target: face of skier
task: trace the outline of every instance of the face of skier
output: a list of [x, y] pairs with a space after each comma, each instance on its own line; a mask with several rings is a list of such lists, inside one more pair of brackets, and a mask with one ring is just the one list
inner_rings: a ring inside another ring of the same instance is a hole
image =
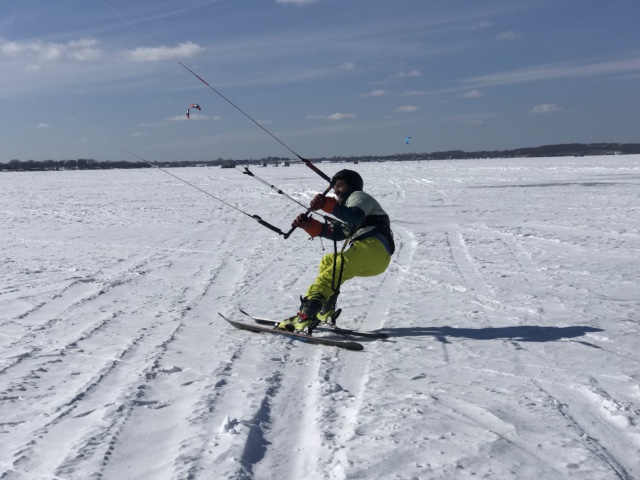
[[348, 185], [344, 180], [340, 179], [335, 182], [334, 187], [333, 187], [336, 194], [339, 194], [344, 193], [348, 190], [349, 186]]
[[333, 189], [337, 196], [340, 203], [343, 203], [346, 195], [348, 195], [349, 189], [349, 187], [347, 183], [343, 180], [340, 179], [335, 182]]

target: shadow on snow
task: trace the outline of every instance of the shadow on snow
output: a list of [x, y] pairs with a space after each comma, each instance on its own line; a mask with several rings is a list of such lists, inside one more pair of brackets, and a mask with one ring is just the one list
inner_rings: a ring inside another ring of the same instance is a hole
[[603, 330], [599, 328], [584, 326], [550, 327], [534, 326], [521, 326], [477, 328], [461, 328], [445, 326], [441, 327], [434, 326], [432, 327], [400, 328], [391, 328], [380, 330], [388, 334], [390, 338], [399, 337], [433, 336], [444, 342], [449, 338], [464, 338], [478, 340], [488, 340], [507, 339], [528, 342], [548, 342], [585, 336], [587, 333], [602, 332]]

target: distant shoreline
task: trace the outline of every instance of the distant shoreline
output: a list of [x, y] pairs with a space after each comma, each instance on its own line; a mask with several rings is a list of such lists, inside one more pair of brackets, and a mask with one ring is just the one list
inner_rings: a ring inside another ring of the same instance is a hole
[[[640, 143], [570, 143], [521, 148], [508, 150], [478, 151], [469, 152], [456, 150], [421, 153], [417, 152], [378, 156], [367, 155], [361, 156], [343, 156], [310, 158], [310, 162], [336, 162], [353, 163], [364, 162], [454, 160], [496, 158], [556, 157], [640, 154]], [[283, 157], [267, 157], [258, 159], [225, 159], [219, 158], [215, 160], [180, 160], [160, 162], [99, 161], [91, 159], [47, 160], [42, 161], [13, 159], [6, 163], [0, 163], [0, 171], [36, 171], [59, 170], [91, 170], [163, 167], [195, 167], [218, 166], [222, 168], [253, 164], [279, 166], [288, 166], [291, 159]]]

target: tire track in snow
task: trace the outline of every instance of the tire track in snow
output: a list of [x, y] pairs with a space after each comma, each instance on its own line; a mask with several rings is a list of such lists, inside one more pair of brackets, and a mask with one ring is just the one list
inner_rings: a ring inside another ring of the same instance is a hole
[[[158, 261], [157, 255], [146, 255], [141, 258], [136, 256], [123, 265], [119, 263], [103, 272], [97, 272], [89, 278], [77, 279], [73, 281], [61, 291], [53, 296], [50, 301], [44, 302], [19, 317], [20, 323], [27, 330], [15, 343], [23, 345], [26, 341], [40, 337], [58, 325], [64, 315], [68, 315], [69, 311], [83, 304], [91, 302], [110, 289], [131, 282], [135, 277], [135, 272], [153, 261]], [[95, 280], [102, 275], [106, 276], [103, 280]]]
[[[6, 364], [0, 369], [0, 373], [13, 374], [12, 370], [23, 368], [31, 369], [29, 373], [21, 373], [28, 378], [49, 367], [50, 361], [40, 362], [41, 359], [51, 355], [55, 357], [67, 353], [83, 353], [77, 349], [78, 342], [86, 341], [123, 317], [124, 311], [120, 309], [114, 311], [105, 298], [121, 289], [126, 288], [140, 278], [136, 273], [142, 267], [151, 268], [155, 262], [164, 263], [166, 259], [152, 254], [141, 259], [137, 257], [123, 267], [117, 264], [115, 268], [109, 268], [107, 279], [99, 283], [83, 280], [74, 282], [54, 297], [51, 303], [34, 312], [34, 317], [45, 319], [34, 326], [27, 326], [28, 331], [21, 335], [12, 337], [12, 343], [5, 347], [10, 353], [13, 349], [13, 361]], [[108, 311], [102, 317], [86, 327], [85, 317], [80, 310], [85, 307], [91, 312], [98, 310]], [[95, 308], [96, 303], [104, 304], [103, 308]], [[35, 319], [29, 316], [29, 324]], [[30, 366], [33, 362], [37, 363], [35, 367]], [[28, 360], [29, 365], [21, 365]]]
[[[223, 422], [218, 417], [221, 406], [233, 387], [233, 378], [237, 378], [239, 369], [238, 362], [242, 361], [245, 345], [239, 342], [221, 341], [214, 335], [222, 330], [214, 326], [219, 320], [213, 316], [209, 303], [211, 297], [217, 301], [228, 297], [242, 278], [241, 271], [234, 259], [227, 256], [221, 256], [212, 260], [217, 263], [210, 267], [198, 270], [188, 283], [197, 286], [184, 300], [180, 300], [182, 314], [180, 328], [164, 349], [164, 363], [172, 359], [179, 365], [186, 353], [201, 365], [201, 372], [185, 371], [172, 364], [163, 367], [159, 358], [155, 374], [148, 379], [144, 393], [149, 402], [164, 404], [162, 409], [137, 409], [122, 430], [123, 446], [117, 445], [114, 454], [118, 464], [129, 455], [127, 444], [135, 443], [138, 437], [142, 438], [135, 425], [157, 423], [167, 429], [166, 441], [156, 446], [153, 453], [157, 465], [161, 465], [174, 478], [198, 478], [202, 471], [215, 476], [218, 468], [212, 457], [216, 449], [216, 426]], [[225, 252], [234, 249], [235, 235], [223, 239], [218, 250]], [[180, 387], [173, 398], [166, 400], [156, 400], [156, 394], [167, 391], [176, 391], [177, 381]], [[218, 365], [211, 371], [209, 358]], [[207, 340], [213, 334], [212, 343]], [[143, 468], [139, 474], [146, 474]]]
[[[30, 468], [47, 468], [53, 471], [60, 460], [60, 450], [72, 450], [73, 437], [79, 434], [75, 429], [78, 424], [71, 420], [73, 411], [82, 410], [89, 413], [99, 406], [106, 409], [106, 416], [111, 412], [118, 412], [120, 403], [131, 401], [138, 391], [138, 385], [128, 382], [122, 386], [121, 380], [135, 373], [136, 364], [128, 361], [128, 357], [135, 357], [138, 352], [143, 352], [150, 347], [145, 342], [150, 340], [150, 333], [145, 326], [116, 357], [116, 359], [108, 362], [101, 368], [86, 382], [67, 394], [65, 399], [51, 410], [49, 414], [34, 425], [35, 428], [28, 435], [29, 440], [24, 446], [16, 448], [12, 454], [14, 467], [21, 469]], [[85, 414], [76, 418], [84, 418]], [[94, 422], [93, 417], [88, 422]]]
[[615, 397], [604, 388], [599, 381], [592, 377], [589, 380], [589, 385], [584, 386], [580, 385], [575, 388], [590, 402], [591, 408], [584, 411], [591, 410], [594, 417], [599, 418], [603, 418], [615, 429], [612, 433], [612, 437], [616, 438], [621, 435], [627, 438], [629, 443], [635, 444], [640, 450], [640, 408], [634, 405], [631, 401], [618, 398]]
[[[501, 309], [501, 304], [495, 296], [493, 291], [486, 282], [475, 265], [476, 262], [470, 252], [466, 242], [459, 223], [455, 222], [446, 225], [447, 241], [454, 262], [457, 267], [464, 284], [472, 293], [471, 301], [484, 309], [487, 314]], [[447, 194], [441, 190], [436, 190], [441, 197], [445, 206], [453, 206]], [[483, 323], [488, 326], [486, 319]]]
[[[510, 319], [510, 322], [521, 324], [527, 319], [533, 318], [537, 321], [544, 321], [544, 326], [548, 323], [545, 318], [543, 305], [541, 299], [546, 297], [546, 293], [539, 284], [540, 269], [533, 262], [527, 251], [519, 242], [515, 242], [511, 239], [497, 238], [485, 233], [481, 233], [476, 229], [469, 229], [469, 235], [480, 235], [476, 255], [480, 263], [488, 267], [488, 273], [492, 275], [496, 285], [493, 289], [497, 293], [490, 293], [494, 300], [494, 312]], [[502, 278], [512, 278], [517, 279], [517, 291], [509, 290], [510, 285], [506, 281], [500, 282]], [[480, 258], [484, 248], [485, 259]], [[501, 265], [496, 265], [499, 261]]]
[[[139, 375], [140, 383], [131, 386], [125, 400], [121, 402], [127, 408], [118, 410], [114, 415], [113, 422], [107, 430], [99, 429], [88, 433], [83, 441], [78, 453], [67, 457], [67, 464], [61, 466], [60, 470], [68, 469], [72, 471], [77, 468], [76, 463], [80, 461], [85, 464], [93, 445], [109, 445], [102, 458], [99, 451], [97, 458], [100, 462], [95, 477], [100, 479], [103, 475], [109, 478], [114, 478], [108, 472], [113, 459], [124, 449], [130, 452], [131, 445], [141, 445], [143, 450], [147, 450], [144, 446], [145, 440], [143, 436], [136, 443], [131, 441], [131, 423], [137, 424], [136, 419], [139, 411], [150, 412], [156, 416], [170, 409], [173, 402], [171, 399], [157, 399], [152, 397], [154, 384], [158, 377], [172, 376], [178, 369], [162, 366], [162, 360], [166, 355], [169, 346], [175, 342], [185, 327], [185, 319], [191, 309], [190, 305], [202, 295], [196, 291], [195, 295], [187, 290], [181, 293], [182, 300], [177, 302], [186, 304], [178, 316], [179, 321], [174, 330], [159, 344], [155, 344], [146, 363], [148, 367]], [[176, 461], [182, 466], [186, 460], [178, 456]], [[154, 451], [161, 451], [164, 446], [156, 444]], [[167, 465], [167, 459], [163, 458], [157, 465]], [[172, 423], [164, 423], [159, 417], [159, 427]], [[228, 366], [223, 365], [221, 369], [223, 373]]]
[[[223, 392], [216, 404], [216, 409], [212, 418], [212, 425], [217, 428], [216, 434], [212, 439], [207, 456], [206, 471], [215, 478], [233, 478], [242, 479], [261, 478], [257, 471], [261, 467], [267, 453], [277, 446], [268, 438], [276, 422], [276, 402], [282, 387], [282, 374], [280, 361], [274, 359], [278, 367], [268, 372], [258, 367], [248, 385], [244, 385], [241, 391], [234, 390], [235, 382], [230, 383], [230, 388]], [[245, 349], [236, 363], [235, 375], [245, 375], [245, 380], [252, 377], [245, 369], [257, 366], [249, 366], [248, 360], [253, 357], [252, 352]], [[291, 451], [294, 439], [290, 437], [292, 442], [286, 446]]]
[[[613, 456], [611, 452], [603, 445], [602, 439], [595, 438], [588, 434], [589, 428], [588, 423], [579, 422], [575, 417], [575, 413], [579, 413], [578, 409], [572, 414], [575, 404], [570, 405], [562, 402], [558, 397], [542, 387], [534, 380], [534, 384], [547, 398], [547, 404], [549, 408], [554, 409], [561, 414], [564, 419], [569, 423], [568, 427], [575, 432], [574, 441], [580, 444], [585, 449], [591, 453], [592, 457], [602, 464], [612, 475], [621, 480], [633, 480], [636, 476], [628, 472], [621, 462]], [[614, 442], [620, 441], [617, 437]]]
[[[54, 352], [63, 349], [71, 352], [75, 350], [79, 342], [86, 341], [102, 331], [124, 315], [125, 311], [117, 306], [115, 311], [110, 300], [105, 299], [110, 295], [117, 295], [118, 290], [129, 289], [129, 285], [135, 283], [139, 278], [134, 272], [137, 267], [144, 265], [148, 267], [152, 266], [152, 255], [141, 262], [134, 262], [135, 268], [127, 268], [107, 282], [96, 287], [92, 286], [85, 295], [79, 297], [66, 295], [67, 289], [58, 296], [61, 300], [60, 305], [62, 309], [51, 318], [35, 327], [20, 336], [12, 337], [13, 342], [7, 348], [13, 348], [23, 352], [13, 364], [4, 367], [1, 373], [8, 373], [10, 368], [19, 366], [25, 359], [41, 355], [46, 355], [53, 348]], [[85, 314], [80, 310], [85, 307], [90, 313], [97, 309], [103, 311], [102, 317], [85, 327]], [[123, 272], [131, 272], [130, 276], [126, 281], [122, 280]], [[156, 259], [162, 266], [165, 258]], [[100, 308], [96, 308], [97, 303], [104, 305]]]
[[[210, 355], [212, 359], [224, 359], [212, 373], [211, 381], [207, 380], [209, 373], [194, 379], [191, 372], [181, 371], [161, 373], [148, 382], [145, 394], [153, 399], [154, 392], [171, 390], [170, 384], [183, 377], [191, 378], [181, 384], [181, 393], [162, 409], [153, 411], [138, 408], [128, 424], [147, 424], [157, 421], [164, 425], [173, 425], [174, 429], [166, 444], [158, 445], [155, 453], [159, 464], [170, 465], [173, 478], [198, 478], [204, 474], [208, 478], [250, 478], [254, 463], [260, 462], [264, 427], [270, 420], [270, 399], [278, 389], [278, 373], [261, 376], [247, 384], [241, 382], [264, 371], [262, 357], [255, 353], [260, 344], [259, 337], [253, 337], [258, 342], [247, 345], [247, 337], [214, 317], [207, 303], [208, 298], [226, 301], [251, 284], [246, 272], [254, 267], [250, 256], [241, 260], [232, 256], [224, 256], [222, 263], [214, 272], [198, 302], [190, 309], [189, 316], [192, 320], [184, 326], [171, 346], [177, 361], [187, 348], [190, 355]], [[217, 334], [225, 338], [215, 338], [212, 346], [191, 344], [188, 340]], [[219, 248], [223, 252], [235, 251], [234, 243], [238, 240], [231, 238]], [[135, 438], [135, 429], [126, 427], [124, 438]], [[113, 456], [125, 455], [117, 447]], [[208, 320], [194, 323], [197, 318]], [[205, 360], [203, 371], [208, 371]], [[144, 418], [151, 415], [154, 420]], [[233, 334], [225, 334], [228, 329]]]
[[[134, 344], [130, 350], [115, 354], [116, 358], [107, 363], [102, 370], [80, 367], [80, 374], [72, 378], [78, 378], [84, 375], [83, 371], [98, 376], [85, 383], [85, 387], [77, 390], [71, 390], [75, 402], [65, 407], [70, 411], [57, 422], [44, 425], [61, 432], [59, 425], [74, 421], [78, 432], [82, 432], [82, 421], [95, 427], [73, 445], [67, 444], [73, 440], [66, 438], [52, 449], [51, 458], [58, 451], [57, 460], [65, 459], [56, 469], [74, 471], [76, 475], [81, 471], [89, 472], [82, 478], [98, 478], [111, 469], [114, 457], [118, 457], [134, 444], [126, 441], [127, 433], [132, 430], [131, 421], [139, 411], [164, 412], [172, 403], [146, 397], [157, 384], [152, 380], [163, 376], [176, 377], [178, 372], [171, 368], [165, 369], [160, 361], [166, 356], [168, 347], [174, 344], [185, 332], [180, 328], [188, 324], [181, 319], [184, 313], [198, 307], [199, 303], [206, 304], [203, 298], [207, 291], [193, 295], [194, 289], [184, 288], [178, 279], [166, 288], [154, 284], [150, 291], [161, 290], [156, 300], [165, 305], [162, 296], [167, 295], [173, 303], [163, 312], [158, 310], [145, 288], [145, 283], [127, 284], [120, 282], [112, 288], [105, 291], [98, 297], [84, 295], [87, 301], [68, 301], [70, 316], [82, 306], [92, 306], [94, 312], [110, 306], [101, 301], [106, 297], [117, 298], [116, 294], [125, 292], [127, 288], [137, 292], [141, 298], [118, 298], [119, 302], [130, 303], [133, 307], [120, 309], [117, 315], [107, 314], [106, 320], [76, 333], [75, 337], [59, 331], [60, 337], [66, 341], [60, 346], [72, 347], [80, 343], [79, 351], [55, 351], [51, 354], [75, 359], [78, 366], [78, 359], [83, 358], [95, 362], [101, 354], [95, 349], [83, 355], [80, 350], [87, 350], [90, 342], [95, 344], [98, 336], [104, 337], [108, 333], [118, 339], [119, 332], [115, 329], [101, 328], [114, 326], [116, 318], [124, 318], [119, 312], [124, 311], [139, 329], [139, 318], [148, 318], [161, 326], [148, 329], [148, 335], [141, 334], [137, 348]], [[181, 476], [186, 471], [189, 476], [197, 472], [190, 467], [190, 458], [198, 464], [198, 450], [192, 453], [193, 441], [176, 441], [179, 451], [175, 458], [175, 475]], [[148, 285], [165, 276], [176, 266], [170, 255], [157, 254], [159, 260], [157, 264], [149, 265], [141, 279]], [[32, 444], [27, 445], [25, 452], [41, 449], [43, 445], [55, 445], [54, 432], [40, 431], [43, 438]], [[123, 402], [112, 412], [112, 402], [101, 406], [99, 391], [113, 384], [117, 386], [104, 397], [105, 401], [121, 392], [118, 397]], [[202, 401], [200, 413], [206, 416], [191, 419], [196, 425], [201, 418], [204, 422], [210, 407], [210, 395], [204, 394], [196, 398]], [[232, 359], [231, 365], [238, 356], [233, 349], [244, 348], [240, 342], [230, 342], [233, 346], [231, 354], [225, 350], [215, 350], [213, 354]], [[206, 437], [210, 432], [209, 424], [199, 424], [197, 430]], [[172, 333], [166, 336], [160, 335], [166, 326], [175, 326], [176, 321], [180, 322]], [[226, 284], [214, 291], [228, 297], [231, 291]], [[214, 390], [229, 390], [227, 382], [217, 381]], [[216, 280], [223, 284], [226, 280], [237, 287], [236, 277]], [[198, 273], [193, 277], [184, 279], [189, 284], [198, 283]], [[226, 364], [219, 373], [223, 376], [232, 373]], [[60, 325], [52, 322], [49, 329], [52, 336]], [[185, 387], [201, 384], [211, 385], [203, 381], [197, 382], [187, 381]], [[234, 274], [238, 272], [231, 263], [226, 272]], [[144, 351], [150, 351], [151, 356], [146, 359], [140, 357]], [[47, 377], [47, 372], [41, 372], [40, 379]], [[132, 334], [135, 328], [128, 328], [127, 332]], [[160, 315], [150, 318], [155, 311]], [[98, 404], [98, 408], [91, 408], [93, 403]], [[224, 247], [228, 252], [236, 249]], [[138, 369], [141, 365], [146, 368], [142, 371]], [[107, 418], [112, 418], [111, 423], [107, 424]], [[138, 341], [138, 337], [133, 336], [134, 342]], [[118, 348], [109, 348], [112, 352]], [[166, 262], [159, 258], [166, 257]]]
[[[127, 309], [118, 307], [114, 310], [108, 295], [118, 296], [118, 289], [133, 290], [148, 273], [171, 267], [166, 247], [161, 247], [162, 253], [156, 253], [141, 258], [133, 257], [124, 265], [119, 263], [94, 276], [106, 275], [106, 279], [98, 281], [92, 278], [75, 281], [61, 292], [55, 296], [54, 300], [59, 299], [59, 309], [54, 308], [52, 313], [49, 305], [47, 305], [45, 315], [53, 318], [42, 325], [30, 328], [31, 331], [20, 336], [11, 336], [13, 344], [5, 348], [14, 346], [20, 350], [31, 348], [27, 353], [23, 351], [15, 357], [14, 365], [31, 355], [50, 349], [52, 344], [59, 348], [65, 348], [71, 353], [78, 343], [87, 340], [98, 333], [116, 319], [124, 315]], [[90, 312], [97, 310], [105, 312], [104, 317], [85, 327], [84, 316], [91, 313], [82, 313], [80, 309], [85, 307]], [[173, 248], [169, 250], [175, 252], [194, 253], [184, 243], [182, 248]], [[90, 283], [82, 294], [76, 291], [75, 285]], [[42, 340], [48, 336], [52, 337], [50, 342]], [[0, 371], [5, 371], [12, 366], [7, 365]], [[96, 300], [102, 305], [96, 309]], [[70, 290], [74, 291], [77, 295], [69, 294]]]
[[[507, 290], [503, 290], [502, 295], [504, 299], [501, 303], [505, 318], [509, 317], [511, 322], [520, 325], [529, 325], [533, 322], [541, 327], [541, 332], [546, 328], [555, 328], [572, 325], [572, 318], [578, 316], [580, 325], [589, 324], [588, 320], [593, 317], [595, 324], [599, 324], [597, 315], [592, 314], [584, 318], [589, 312], [575, 312], [575, 305], [585, 293], [579, 291], [572, 295], [566, 293], [566, 288], [571, 288], [565, 277], [558, 278], [541, 266], [535, 263], [524, 241], [530, 241], [528, 236], [505, 234], [494, 228], [476, 226], [464, 229], [494, 242], [502, 242], [504, 248], [500, 248], [501, 262], [507, 263], [494, 273], [495, 277], [504, 276], [517, 278], [517, 290], [510, 291], [508, 287], [515, 288], [507, 283]], [[596, 342], [569, 338], [565, 340], [601, 350], [637, 364], [636, 356], [627, 350], [608, 348], [600, 339], [607, 341], [603, 334], [585, 333]], [[543, 363], [549, 363], [543, 354], [536, 349], [526, 349], [528, 355], [536, 356]], [[518, 349], [525, 350], [523, 343], [513, 339], [512, 344]], [[513, 258], [513, 262], [509, 262], [508, 254]], [[518, 358], [514, 356], [514, 362], [519, 362]], [[498, 275], [505, 272], [509, 275]], [[493, 247], [497, 253], [497, 248]]]
[[[504, 442], [529, 459], [533, 461], [533, 468], [537, 470], [538, 474], [552, 475], [558, 478], [563, 477], [565, 472], [563, 468], [550, 462], [543, 452], [538, 451], [531, 445], [529, 440], [522, 440], [515, 425], [505, 418], [501, 418], [488, 408], [466, 400], [449, 396], [440, 395], [434, 397], [437, 406], [445, 411], [450, 411], [449, 415], [465, 419], [475, 427], [479, 427], [483, 435], [489, 433], [495, 436], [495, 440], [487, 439], [486, 443], [490, 445], [495, 444], [495, 450], [503, 452], [505, 448], [496, 444], [500, 442]], [[512, 463], [526, 463], [514, 459], [515, 451], [510, 451], [508, 455]], [[532, 468], [530, 463], [526, 462], [528, 468]]]
[[[468, 285], [481, 294], [478, 298], [481, 304], [498, 314], [496, 320], [500, 321], [500, 317], [506, 317], [510, 311], [518, 311], [521, 307], [499, 301], [496, 295], [483, 280], [478, 270], [474, 268], [471, 253], [465, 245], [465, 240], [460, 226], [456, 224], [452, 230], [455, 235], [455, 241], [452, 249], [453, 257]], [[538, 270], [527, 253], [519, 243], [514, 243], [512, 239], [503, 242], [505, 248], [492, 251], [509, 252], [522, 275], [529, 286], [529, 291], [533, 291], [538, 286], [528, 282], [529, 278], [538, 279], [535, 274]], [[603, 453], [601, 445], [587, 442], [587, 447], [616, 471], [620, 478], [629, 478], [620, 463], [614, 459], [607, 453]], [[512, 341], [516, 349], [510, 352], [512, 368], [516, 375], [524, 375], [524, 371], [529, 371], [526, 365], [522, 363], [522, 354], [518, 353], [523, 347]], [[534, 294], [535, 304], [533, 311], [529, 310], [529, 314], [538, 320], [544, 320], [544, 310], [541, 303], [537, 300], [538, 296]], [[528, 353], [542, 360], [537, 349]], [[527, 447], [524, 451], [537, 457], [536, 452]], [[517, 441], [513, 444], [521, 448], [523, 444]], [[545, 464], [544, 459], [538, 457], [538, 463]], [[487, 414], [486, 412], [482, 414], [482, 420], [486, 421]], [[471, 415], [472, 418], [478, 419], [478, 415]], [[472, 410], [477, 410], [479, 406], [473, 406]], [[486, 303], [487, 298], [491, 300], [491, 304]], [[490, 238], [495, 243], [496, 239]], [[545, 320], [544, 325], [549, 324]], [[466, 412], [467, 415], [474, 412]], [[514, 265], [513, 261], [510, 266]]]
[[[272, 370], [265, 377], [263, 373], [259, 378], [271, 379], [263, 388], [264, 394], [255, 398], [252, 403], [261, 406], [251, 418], [262, 418], [260, 423], [253, 422], [254, 436], [260, 443], [253, 442], [258, 448], [259, 455], [254, 451], [251, 456], [243, 455], [245, 460], [251, 459], [250, 465], [245, 465], [243, 472], [250, 478], [312, 479], [323, 478], [320, 462], [327, 456], [320, 426], [320, 384], [317, 379], [321, 376], [322, 349], [297, 342], [291, 342], [283, 348], [281, 342], [273, 342], [268, 350], [285, 351], [279, 359], [271, 358]], [[286, 439], [285, 443], [280, 441]]]
[[[144, 382], [138, 385], [125, 382], [125, 385], [120, 385], [121, 380], [130, 376], [136, 362], [128, 361], [129, 357], [139, 356], [138, 351], [148, 351], [152, 352], [149, 362], [144, 362], [151, 365], [138, 377], [148, 379], [153, 377], [159, 366], [158, 360], [163, 356], [168, 344], [173, 341], [183, 324], [181, 318], [190, 308], [188, 304], [198, 300], [203, 296], [203, 292], [196, 292], [195, 296], [189, 293], [189, 287], [178, 291], [178, 297], [174, 300], [179, 320], [178, 324], [174, 329], [175, 319], [168, 323], [164, 322], [159, 324], [143, 325], [138, 334], [114, 360], [105, 365], [87, 385], [73, 394], [71, 399], [55, 410], [55, 418], [34, 433], [45, 439], [37, 441], [31, 440], [22, 453], [31, 452], [41, 443], [51, 442], [55, 435], [51, 430], [56, 430], [59, 423], [69, 417], [70, 413], [97, 395], [103, 403], [114, 395], [125, 398], [121, 403], [148, 408], [162, 408], [165, 406], [160, 402], [140, 400], [145, 389]], [[91, 418], [95, 421], [93, 412], [103, 410], [109, 411], [114, 409], [117, 411], [111, 413], [114, 418], [105, 431], [91, 434], [91, 438], [101, 438], [100, 445], [104, 445], [104, 438], [111, 437], [109, 450], [104, 455], [104, 466], [118, 443], [113, 440], [126, 422], [126, 418], [131, 412], [131, 408], [123, 410], [119, 407], [93, 409], [89, 409], [87, 413], [82, 413], [73, 418]], [[85, 466], [91, 459], [87, 458], [89, 451], [94, 451], [91, 445], [85, 444], [78, 448], [78, 454], [73, 454], [74, 447], [68, 447], [71, 451], [59, 469], [75, 468], [80, 461]], [[163, 330], [165, 325], [172, 329], [168, 336], [159, 335], [165, 338], [159, 345], [155, 343], [158, 336], [153, 330]], [[84, 332], [77, 341], [85, 341], [102, 328], [96, 327]], [[20, 455], [16, 461], [17, 467], [24, 462], [25, 455]], [[198, 268], [195, 273], [194, 284], [198, 276], [202, 276], [203, 268]], [[110, 378], [114, 378], [115, 388], [106, 388]], [[98, 395], [94, 392], [106, 390], [108, 394]], [[96, 440], [89, 440], [89, 444], [93, 444]], [[113, 406], [119, 402], [110, 402]], [[164, 264], [159, 268], [165, 268]]]

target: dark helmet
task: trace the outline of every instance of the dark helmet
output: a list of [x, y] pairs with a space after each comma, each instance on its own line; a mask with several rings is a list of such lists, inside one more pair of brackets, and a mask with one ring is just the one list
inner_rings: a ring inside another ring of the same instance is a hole
[[349, 186], [351, 191], [362, 191], [364, 184], [362, 177], [355, 171], [351, 170], [344, 169], [336, 173], [331, 180], [333, 184], [338, 180], [342, 180]]

